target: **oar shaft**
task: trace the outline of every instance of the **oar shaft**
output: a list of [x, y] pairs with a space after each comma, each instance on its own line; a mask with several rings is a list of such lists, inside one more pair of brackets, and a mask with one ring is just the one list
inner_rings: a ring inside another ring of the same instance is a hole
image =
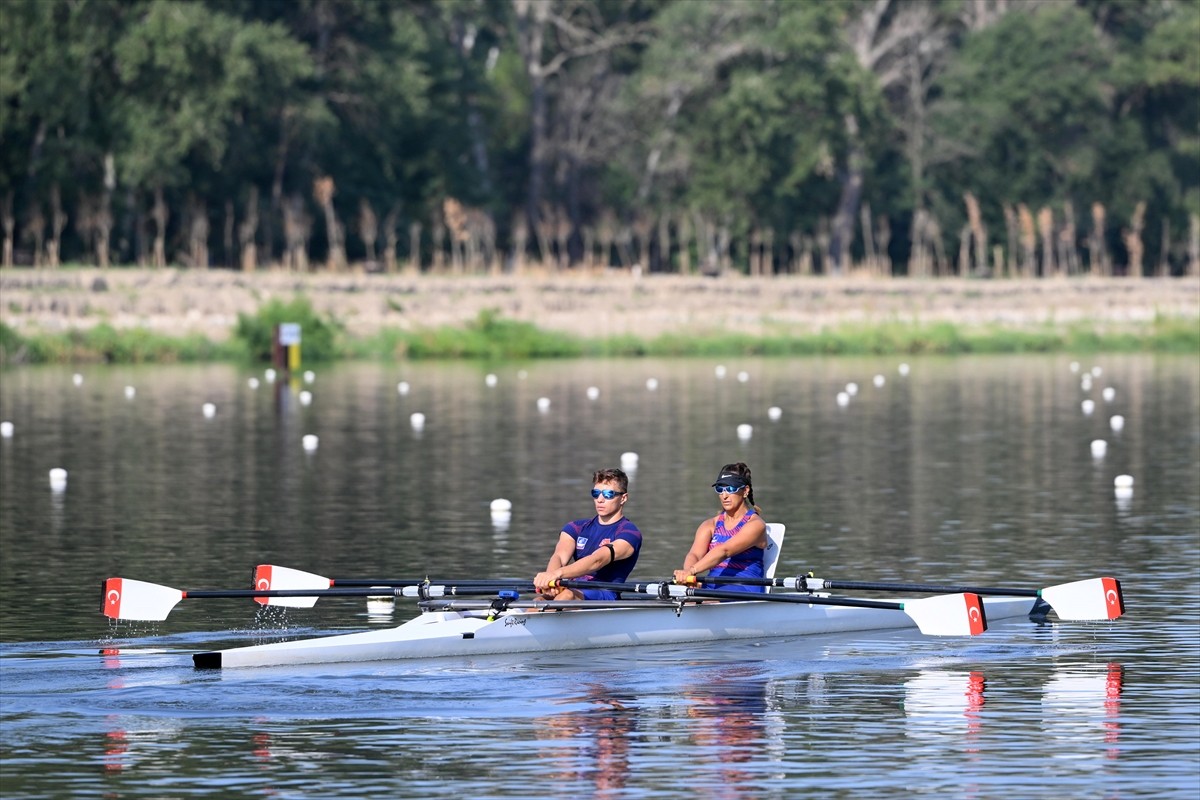
[[1016, 596], [1039, 597], [1040, 590], [1008, 587], [979, 587], [931, 584], [846, 581], [829, 580], [813, 577], [799, 576], [794, 578], [773, 579], [777, 582], [771, 585], [810, 591], [832, 590], [910, 592], [941, 594], [973, 593], [982, 596]]
[[734, 600], [757, 600], [815, 605], [826, 605], [895, 610], [904, 610], [904, 603], [802, 594], [771, 594], [712, 589], [702, 589], [667, 583], [616, 583], [575, 580], [557, 580], [557, 585], [573, 589], [600, 589], [612, 591], [644, 593], [662, 598], [681, 597]]
[[430, 596], [491, 594], [502, 589], [532, 592], [534, 587], [531, 583], [495, 583], [471, 585], [467, 584], [427, 584], [423, 582], [419, 585], [390, 587], [378, 585], [367, 587], [338, 587], [323, 589], [260, 590], [254, 589], [232, 590], [182, 590], [183, 599], [204, 598], [265, 598], [314, 597], [420, 597], [422, 588], [426, 589]]

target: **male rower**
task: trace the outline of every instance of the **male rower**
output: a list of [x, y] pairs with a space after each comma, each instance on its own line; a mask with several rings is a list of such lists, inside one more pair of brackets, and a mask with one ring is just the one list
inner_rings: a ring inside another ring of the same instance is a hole
[[622, 514], [628, 499], [628, 477], [621, 469], [610, 468], [596, 471], [593, 475], [592, 497], [596, 513], [594, 517], [575, 520], [565, 525], [560, 533], [558, 542], [545, 570], [536, 575], [533, 582], [538, 592], [551, 600], [617, 600], [617, 592], [604, 589], [573, 589], [550, 586], [556, 581], [563, 579], [594, 580], [598, 582], [625, 582], [635, 566], [642, 542], [642, 534], [634, 523]]

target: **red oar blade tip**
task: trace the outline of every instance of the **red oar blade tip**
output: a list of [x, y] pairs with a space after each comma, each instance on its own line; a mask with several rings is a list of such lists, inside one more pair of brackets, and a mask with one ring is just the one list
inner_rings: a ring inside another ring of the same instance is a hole
[[185, 596], [181, 590], [142, 581], [114, 577], [106, 580], [103, 587], [102, 613], [111, 619], [138, 621], [164, 621], [173, 608]]
[[[254, 589], [259, 590], [301, 590], [328, 589], [333, 585], [333, 581], [323, 576], [277, 565], [257, 565], [254, 574]], [[259, 604], [299, 608], [312, 608], [316, 603], [319, 597], [255, 597]]]
[[1041, 590], [1040, 595], [1054, 610], [1060, 619], [1066, 621], [1094, 621], [1115, 620], [1124, 614], [1125, 608], [1119, 580], [1111, 577], [1100, 577], [1047, 587]]
[[903, 603], [903, 609], [924, 634], [939, 636], [971, 636], [981, 634], [988, 629], [983, 604], [979, 596], [973, 593], [959, 593], [909, 600]]

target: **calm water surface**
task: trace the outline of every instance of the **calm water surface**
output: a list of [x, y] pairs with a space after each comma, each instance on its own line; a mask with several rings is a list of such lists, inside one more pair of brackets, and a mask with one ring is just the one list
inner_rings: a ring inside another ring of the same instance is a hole
[[[0, 439], [0, 794], [9, 797], [527, 797], [536, 794], [602, 798], [843, 796], [1200, 798], [1200, 366], [1194, 358], [1136, 356], [1068, 357], [914, 359], [906, 377], [890, 359], [729, 360], [720, 379], [714, 361], [588, 361], [495, 365], [345, 365], [321, 368], [312, 384], [248, 386], [251, 373], [226, 366], [81, 369], [22, 369], [0, 373], [0, 419], [13, 422], [13, 436]], [[1114, 624], [1002, 622], [972, 640], [930, 639], [912, 631], [408, 664], [401, 662], [202, 672], [191, 669], [190, 653], [227, 645], [396, 624], [415, 612], [401, 601], [393, 618], [369, 617], [361, 600], [328, 598], [310, 610], [260, 610], [247, 600], [184, 600], [164, 623], [112, 624], [99, 614], [101, 579], [115, 574], [186, 588], [243, 588], [255, 563], [272, 562], [340, 577], [529, 577], [545, 564], [563, 521], [590, 513], [590, 472], [636, 451], [628, 512], [647, 536], [636, 576], [661, 577], [677, 566], [699, 521], [717, 509], [709, 484], [722, 462], [745, 459], [754, 470], [756, 500], [768, 518], [789, 525], [778, 573], [858, 580], [954, 581], [1034, 587], [1110, 573], [1123, 581], [1129, 613]], [[513, 501], [511, 520], [492, 520], [488, 504], [500, 496]], [[67, 490], [51, 491], [48, 470], [69, 470]], [[1119, 473], [1136, 478], [1131, 498], [1113, 493]], [[859, 388], [844, 407], [835, 398], [851, 381]], [[305, 434], [320, 436], [315, 453], [300, 446]], [[1108, 442], [1103, 458], [1089, 449], [1096, 438]], [[1086, 391], [1080, 374], [1100, 370]]]

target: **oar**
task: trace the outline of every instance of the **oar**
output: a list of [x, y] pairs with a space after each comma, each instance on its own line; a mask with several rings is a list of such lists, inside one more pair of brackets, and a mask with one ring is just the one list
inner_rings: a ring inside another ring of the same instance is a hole
[[102, 614], [117, 620], [164, 621], [175, 605], [184, 599], [215, 598], [305, 598], [305, 607], [312, 607], [320, 597], [413, 597], [424, 599], [451, 595], [491, 594], [501, 588], [532, 592], [534, 588], [531, 583], [519, 584], [514, 583], [465, 586], [422, 583], [416, 586], [394, 587], [361, 587], [269, 590], [253, 589], [229, 590], [183, 590], [138, 580], [115, 577], [106, 579], [103, 585]]
[[[331, 578], [313, 573], [278, 565], [260, 564], [255, 567], [253, 586], [263, 590], [302, 590], [325, 589], [336, 586], [349, 587], [417, 587], [428, 584], [451, 584], [457, 587], [472, 587], [479, 588], [524, 586], [528, 581], [516, 578], [505, 578], [470, 580], [417, 578], [382, 579], [358, 578]], [[311, 607], [315, 601], [309, 601], [306, 595], [299, 598], [295, 596], [268, 596], [256, 595], [256, 599], [262, 604], [292, 607]], [[388, 596], [389, 592], [373, 593], [367, 596]]]
[[924, 634], [943, 636], [977, 635], [983, 633], [987, 628], [983, 605], [978, 595], [967, 592], [946, 594], [900, 602], [877, 601], [849, 598], [800, 594], [763, 594], [735, 591], [702, 589], [669, 583], [610, 583], [567, 579], [557, 581], [554, 585], [575, 589], [604, 589], [612, 591], [645, 593], [662, 598], [680, 597], [731, 600], [748, 600], [815, 605], [826, 605], [903, 611]]
[[945, 594], [968, 593], [983, 596], [1013, 596], [1041, 598], [1053, 608], [1061, 620], [1068, 621], [1116, 620], [1125, 612], [1120, 582], [1112, 577], [1093, 578], [1037, 589], [901, 583], [865, 582], [830, 580], [808, 576], [762, 579], [709, 577], [701, 576], [696, 580], [709, 583], [736, 583], [779, 587], [807, 591], [834, 590], [863, 591], [912, 592]]

